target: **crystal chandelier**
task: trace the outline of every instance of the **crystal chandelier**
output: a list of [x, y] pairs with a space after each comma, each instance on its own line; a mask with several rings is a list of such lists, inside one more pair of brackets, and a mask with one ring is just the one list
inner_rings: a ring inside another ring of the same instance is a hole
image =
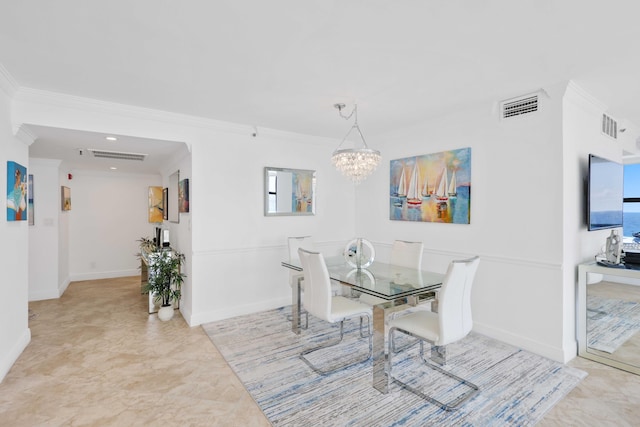
[[[337, 108], [341, 117], [347, 120], [354, 116], [356, 117], [353, 125], [343, 139], [339, 146], [333, 153], [332, 158], [332, 162], [336, 168], [356, 184], [359, 184], [375, 170], [381, 159], [380, 151], [368, 148], [365, 139], [358, 125], [357, 108], [357, 103], [354, 107], [353, 111], [347, 116], [343, 115], [342, 110], [346, 104], [335, 104], [334, 107]], [[355, 128], [363, 144], [363, 148], [340, 149], [343, 143]]]

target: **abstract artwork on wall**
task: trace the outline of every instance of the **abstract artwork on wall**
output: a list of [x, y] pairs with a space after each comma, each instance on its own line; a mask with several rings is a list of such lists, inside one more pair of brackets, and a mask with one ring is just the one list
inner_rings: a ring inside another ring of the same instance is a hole
[[178, 194], [179, 212], [183, 213], [185, 212], [189, 212], [189, 179], [184, 179], [179, 181], [178, 190]]
[[70, 211], [71, 209], [71, 203], [70, 188], [65, 186], [61, 186], [61, 207], [62, 211]]
[[162, 194], [162, 211], [163, 219], [165, 220], [169, 220], [168, 215], [169, 211], [168, 204], [168, 188], [164, 188]]
[[34, 202], [33, 179], [33, 175], [29, 173], [28, 178], [28, 189], [27, 193], [28, 203], [28, 222], [31, 227], [35, 224], [34, 219]]
[[310, 213], [314, 212], [313, 202], [313, 198], [315, 175], [315, 171], [295, 170], [292, 174], [292, 212], [303, 213]]
[[26, 167], [12, 161], [7, 161], [7, 221], [19, 221], [27, 219], [27, 175]]
[[162, 187], [158, 186], [150, 186], [148, 192], [148, 223], [159, 223], [163, 221], [163, 191]]
[[393, 160], [390, 163], [390, 219], [407, 221], [470, 224], [471, 176], [471, 147], [453, 150]]

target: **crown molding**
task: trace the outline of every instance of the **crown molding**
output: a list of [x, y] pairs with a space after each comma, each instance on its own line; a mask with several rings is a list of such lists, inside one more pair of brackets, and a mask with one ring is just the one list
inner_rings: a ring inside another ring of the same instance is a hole
[[262, 137], [299, 142], [302, 137], [309, 141], [316, 141], [324, 144], [328, 142], [335, 143], [335, 139], [306, 135], [266, 128], [259, 128], [254, 125], [248, 125], [222, 121], [213, 119], [170, 112], [82, 97], [36, 89], [20, 87], [14, 96], [15, 102], [27, 104], [39, 104], [53, 107], [93, 112], [99, 114], [106, 114], [147, 121], [155, 121], [175, 125], [179, 127], [196, 128], [211, 132], [241, 135], [258, 139]]
[[29, 146], [36, 140], [36, 136], [23, 124], [22, 124], [14, 128], [14, 133], [17, 138], [28, 146]]
[[18, 90], [19, 86], [13, 77], [0, 62], [0, 89], [7, 95], [12, 98]]
[[570, 80], [568, 83], [567, 88], [565, 92], [565, 98], [579, 103], [583, 105], [587, 105], [597, 112], [600, 113], [606, 112], [608, 110], [608, 106], [603, 103], [596, 98], [584, 89], [574, 81]]

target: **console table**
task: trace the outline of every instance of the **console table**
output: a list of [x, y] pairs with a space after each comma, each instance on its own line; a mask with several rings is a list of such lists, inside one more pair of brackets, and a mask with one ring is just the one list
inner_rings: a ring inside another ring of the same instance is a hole
[[[592, 262], [578, 265], [577, 319], [576, 317], [577, 329], [578, 355], [585, 358], [636, 374], [640, 374], [640, 354], [630, 358], [625, 356], [623, 357], [593, 348], [590, 348], [588, 339], [589, 321], [594, 322], [599, 313], [591, 313], [592, 317], [588, 318], [587, 303], [587, 299], [589, 292], [589, 287], [603, 279], [603, 276], [619, 277], [623, 278], [640, 280], [640, 270], [625, 268], [617, 268], [607, 267], [599, 265], [595, 262]], [[596, 280], [590, 280], [589, 274], [597, 276], [591, 278]], [[619, 299], [626, 299], [623, 293]]]

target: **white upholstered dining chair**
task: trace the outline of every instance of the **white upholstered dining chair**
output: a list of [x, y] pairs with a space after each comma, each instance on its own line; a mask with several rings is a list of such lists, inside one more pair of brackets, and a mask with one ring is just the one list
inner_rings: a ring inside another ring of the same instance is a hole
[[[302, 248], [313, 251], [315, 248], [313, 241], [312, 236], [296, 236], [287, 238], [289, 255], [289, 262], [298, 263], [300, 262], [298, 251], [298, 249]], [[300, 291], [303, 292], [304, 288], [304, 276], [302, 272], [291, 269], [289, 275], [289, 284], [292, 288], [297, 285], [300, 280]], [[305, 312], [306, 322], [302, 329], [307, 329], [308, 325], [308, 313]], [[289, 320], [292, 320], [292, 316], [288, 316]], [[291, 302], [295, 304], [295, 300]]]
[[[299, 258], [298, 249], [303, 248], [312, 251], [316, 250], [311, 236], [298, 236], [296, 237], [288, 237], [287, 242], [288, 240], [289, 260], [291, 262], [299, 262]], [[294, 286], [297, 285], [299, 279], [303, 281], [303, 274], [300, 272], [291, 269], [290, 274], [290, 286]], [[303, 283], [301, 283], [301, 287], [303, 288]]]
[[[387, 364], [388, 380], [397, 382], [407, 389], [446, 410], [454, 409], [477, 393], [479, 389], [476, 385], [438, 366], [446, 364], [446, 346], [465, 337], [471, 330], [473, 325], [471, 305], [471, 289], [479, 262], [479, 256], [470, 259], [451, 262], [449, 266], [439, 293], [439, 304], [437, 313], [421, 310], [390, 320], [388, 336], [389, 354]], [[429, 367], [445, 375], [458, 381], [468, 389], [462, 394], [446, 403], [429, 396], [399, 380], [392, 375], [394, 348], [394, 332], [401, 332], [420, 339], [420, 355], [424, 363]], [[431, 343], [431, 361], [424, 358], [424, 341]]]
[[[304, 307], [308, 313], [330, 323], [340, 323], [340, 337], [335, 340], [331, 340], [312, 348], [306, 349], [300, 353], [300, 358], [314, 371], [323, 375], [363, 362], [371, 358], [372, 352], [371, 315], [371, 307], [356, 300], [349, 299], [342, 296], [332, 296], [331, 281], [322, 253], [309, 251], [301, 248], [298, 251], [304, 274], [305, 290], [302, 299]], [[342, 341], [344, 334], [344, 319], [360, 317], [360, 336], [369, 340], [369, 349], [367, 357], [362, 359], [349, 359], [336, 366], [322, 369], [311, 363], [306, 356], [315, 351], [337, 345]], [[367, 324], [366, 335], [363, 334], [363, 318], [366, 318]]]
[[[412, 242], [399, 240], [395, 240], [392, 246], [390, 258], [390, 264], [401, 267], [413, 268], [421, 271], [423, 251], [424, 246], [422, 242]], [[381, 298], [363, 293], [359, 296], [360, 301], [370, 305], [375, 305], [388, 301]]]

